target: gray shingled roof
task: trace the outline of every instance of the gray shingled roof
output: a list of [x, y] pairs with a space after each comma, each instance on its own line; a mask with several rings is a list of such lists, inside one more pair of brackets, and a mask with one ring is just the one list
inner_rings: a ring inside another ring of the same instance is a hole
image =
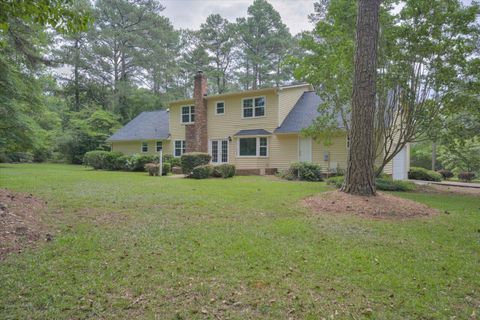
[[158, 140], [167, 139], [169, 136], [169, 112], [165, 110], [156, 110], [158, 111], [143, 112], [129, 122], [123, 127], [113, 134], [107, 141], [119, 141], [142, 140]]
[[262, 135], [271, 135], [271, 133], [266, 130], [262, 129], [251, 129], [247, 130], [241, 130], [237, 132], [234, 136], [245, 136]]
[[[318, 108], [322, 100], [314, 91], [305, 91], [302, 95], [284, 120], [280, 127], [275, 130], [275, 133], [297, 133], [306, 128], [310, 126], [315, 119], [320, 115]], [[343, 123], [341, 118], [339, 114], [337, 120], [339, 127], [343, 127]]]

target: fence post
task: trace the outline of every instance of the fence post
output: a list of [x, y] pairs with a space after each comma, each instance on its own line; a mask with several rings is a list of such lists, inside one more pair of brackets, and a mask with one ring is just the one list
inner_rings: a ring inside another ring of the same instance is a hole
[[161, 177], [163, 173], [163, 147], [159, 152], [159, 176]]

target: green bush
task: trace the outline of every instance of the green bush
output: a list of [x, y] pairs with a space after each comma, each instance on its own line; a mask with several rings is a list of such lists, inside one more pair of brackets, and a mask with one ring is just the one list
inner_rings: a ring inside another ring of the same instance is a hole
[[[380, 177], [375, 179], [375, 183], [377, 190], [386, 191], [412, 191], [416, 188], [414, 183], [406, 181], [397, 180], [393, 180], [388, 177]], [[332, 177], [326, 180], [327, 185], [332, 185], [339, 189], [342, 185], [344, 181], [344, 176], [335, 176], [337, 177]]]
[[177, 166], [180, 167], [181, 165], [181, 159], [170, 154], [167, 154], [163, 155], [163, 161], [164, 163], [168, 163], [172, 166], [171, 167]]
[[10, 163], [11, 161], [11, 159], [4, 153], [0, 153], [0, 163]]
[[407, 181], [395, 180], [383, 178], [379, 178], [375, 179], [375, 181], [376, 186], [377, 190], [388, 191], [412, 191], [416, 188], [414, 183]]
[[101, 169], [110, 170], [119, 170], [119, 168], [117, 166], [117, 159], [123, 156], [124, 155], [120, 152], [112, 151], [114, 152], [106, 152], [103, 162], [103, 168]]
[[213, 171], [212, 175], [215, 177], [228, 178], [234, 177], [236, 172], [236, 168], [234, 165], [230, 164], [222, 164], [213, 167]]
[[33, 154], [29, 152], [15, 152], [7, 154], [7, 156], [10, 160], [10, 162], [19, 163], [29, 163], [33, 161]]
[[444, 180], [446, 180], [453, 177], [454, 176], [453, 172], [449, 171], [451, 170], [444, 169], [443, 169], [436, 171], [442, 176]]
[[52, 155], [52, 151], [46, 148], [38, 148], [33, 151], [33, 162], [40, 163], [47, 161]]
[[213, 171], [213, 166], [209, 165], [200, 165], [193, 168], [190, 177], [196, 179], [204, 179], [208, 178], [212, 175]]
[[472, 181], [475, 177], [475, 173], [473, 172], [461, 172], [457, 175], [459, 179], [463, 181], [468, 182]]
[[118, 157], [115, 162], [115, 166], [116, 170], [121, 170], [128, 171], [128, 163], [131, 158], [131, 156], [129, 155], [123, 155], [119, 157]]
[[283, 172], [280, 176], [285, 179], [290, 180], [315, 181], [322, 181], [321, 171], [321, 167], [319, 165], [307, 162], [298, 162], [296, 163], [292, 163], [288, 169]]
[[99, 169], [112, 170], [117, 170], [117, 161], [123, 154], [119, 152], [102, 151], [98, 150], [96, 151], [90, 151], [85, 154], [83, 160], [83, 165], [90, 166], [97, 170]]
[[441, 181], [442, 177], [441, 174], [438, 173], [434, 171], [425, 169], [423, 168], [415, 167], [411, 167], [408, 173], [408, 178], [411, 179], [429, 181]]
[[344, 180], [344, 176], [333, 176], [335, 177], [331, 177], [326, 180], [327, 185], [332, 185], [336, 187], [337, 189], [341, 188], [342, 185]]
[[158, 163], [159, 161], [159, 156], [157, 155], [143, 154], [138, 154], [138, 153], [130, 156], [126, 163], [126, 166], [129, 171], [144, 171], [145, 169], [145, 165], [148, 163]]
[[181, 156], [181, 164], [182, 172], [188, 176], [190, 175], [195, 167], [209, 164], [211, 159], [211, 157], [208, 153], [192, 152], [190, 153], [186, 153]]
[[169, 175], [167, 174], [171, 173], [171, 169], [172, 167], [170, 163], [166, 162], [164, 162], [162, 166], [162, 175]]

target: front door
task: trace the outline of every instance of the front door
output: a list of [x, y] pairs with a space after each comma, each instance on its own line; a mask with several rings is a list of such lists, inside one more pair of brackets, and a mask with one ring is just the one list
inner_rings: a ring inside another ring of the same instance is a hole
[[211, 162], [215, 164], [226, 163], [228, 162], [228, 140], [211, 140], [211, 144], [210, 147], [212, 158]]
[[302, 162], [312, 162], [312, 141], [311, 137], [299, 137], [299, 161]]

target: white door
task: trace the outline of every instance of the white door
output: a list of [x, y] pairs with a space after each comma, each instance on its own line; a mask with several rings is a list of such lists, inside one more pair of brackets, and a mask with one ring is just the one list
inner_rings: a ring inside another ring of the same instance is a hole
[[407, 158], [406, 160], [407, 154], [406, 147], [405, 147], [393, 158], [393, 162], [392, 164], [393, 168], [392, 177], [395, 180], [404, 180], [408, 179], [407, 164]]
[[227, 163], [228, 161], [228, 140], [211, 140], [210, 147], [212, 158], [211, 162], [215, 164], [223, 163]]
[[299, 137], [299, 161], [302, 162], [312, 162], [312, 141], [311, 137]]

